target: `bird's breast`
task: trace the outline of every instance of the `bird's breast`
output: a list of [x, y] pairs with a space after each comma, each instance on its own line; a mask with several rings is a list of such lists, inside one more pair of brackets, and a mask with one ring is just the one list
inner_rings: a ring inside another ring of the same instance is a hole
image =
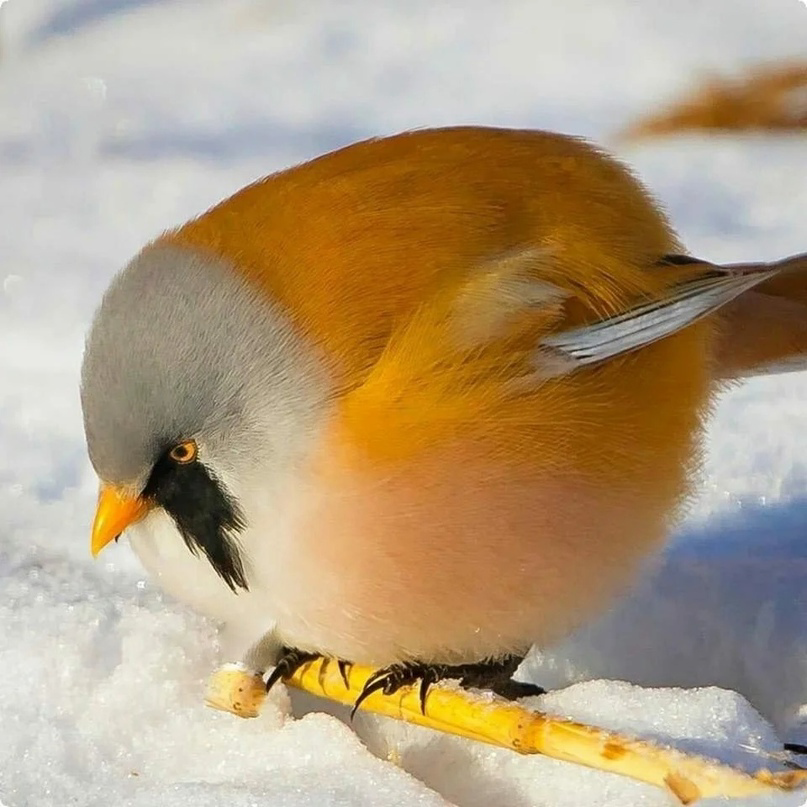
[[465, 662], [509, 652], [525, 652], [531, 644], [554, 641], [597, 612], [628, 581], [643, 558], [662, 539], [669, 500], [648, 491], [613, 491], [591, 479], [543, 475], [458, 451], [448, 451], [383, 475], [361, 466], [319, 467], [320, 486], [298, 528], [294, 553], [286, 557], [283, 615], [277, 625], [286, 642], [364, 663], [381, 664], [412, 658], [445, 662]]

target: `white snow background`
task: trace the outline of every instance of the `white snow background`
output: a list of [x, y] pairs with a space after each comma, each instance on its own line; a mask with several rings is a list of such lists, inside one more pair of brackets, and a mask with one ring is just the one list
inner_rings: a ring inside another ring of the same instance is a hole
[[[84, 449], [76, 382], [84, 336], [95, 303], [110, 278], [148, 238], [206, 208], [254, 178], [356, 139], [425, 125], [472, 123], [557, 129], [601, 140], [634, 116], [675, 96], [706, 71], [732, 71], [762, 60], [806, 53], [807, 9], [800, 0], [465, 0], [8, 0], [0, 10], [0, 720], [0, 799], [7, 807], [90, 806], [405, 805], [479, 807], [671, 805], [671, 796], [647, 785], [541, 758], [527, 758], [364, 715], [350, 728], [315, 704], [278, 688], [260, 719], [245, 722], [202, 706], [205, 681], [221, 658], [215, 628], [159, 594], [140, 570], [124, 541], [92, 563], [88, 537], [97, 486]], [[799, 732], [798, 711], [807, 695], [807, 376], [797, 374], [750, 382], [723, 398], [711, 428], [702, 494], [659, 565], [613, 613], [552, 652], [529, 659], [521, 674], [558, 689], [540, 700], [542, 708], [757, 766]], [[807, 249], [807, 139], [680, 137], [619, 151], [659, 196], [693, 253], [715, 260], [771, 259]], [[804, 794], [764, 798], [759, 804], [804, 805]]]

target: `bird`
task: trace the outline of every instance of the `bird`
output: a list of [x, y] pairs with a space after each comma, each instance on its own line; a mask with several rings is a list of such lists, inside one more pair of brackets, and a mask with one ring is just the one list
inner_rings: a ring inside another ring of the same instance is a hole
[[807, 348], [807, 253], [779, 260], [721, 265], [688, 254], [660, 205], [625, 163], [583, 138], [540, 130], [455, 126], [415, 130], [361, 141], [259, 179], [195, 218], [156, 236], [115, 276], [99, 303], [85, 343], [80, 389], [88, 454], [101, 485], [90, 545], [94, 556], [124, 532], [148, 573], [173, 597], [230, 628], [245, 649], [273, 635], [282, 649], [270, 685], [313, 657], [372, 665], [377, 671], [364, 690], [389, 693], [420, 680], [422, 689], [449, 677], [515, 698], [525, 691], [511, 676], [527, 652], [559, 641], [609, 608], [662, 545], [696, 488], [704, 431], [716, 398], [726, 387], [748, 376], [804, 368]]

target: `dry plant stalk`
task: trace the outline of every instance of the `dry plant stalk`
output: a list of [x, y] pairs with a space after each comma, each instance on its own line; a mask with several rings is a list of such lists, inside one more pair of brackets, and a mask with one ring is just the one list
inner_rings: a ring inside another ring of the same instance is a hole
[[[691, 804], [701, 798], [720, 796], [746, 797], [776, 790], [793, 790], [807, 783], [807, 771], [772, 772], [763, 768], [752, 775], [710, 759], [659, 746], [610, 731], [533, 711], [491, 695], [475, 695], [456, 687], [437, 685], [428, 690], [426, 714], [422, 714], [417, 688], [407, 687], [388, 697], [376, 691], [361, 704], [363, 710], [508, 749], [523, 754], [538, 754], [629, 777], [667, 789], [683, 804]], [[286, 683], [308, 693], [351, 706], [375, 669], [356, 665], [349, 669], [345, 683], [336, 663], [315, 660], [303, 666]], [[263, 677], [241, 666], [229, 664], [213, 675], [207, 699], [208, 705], [245, 717], [257, 716], [264, 696]]]
[[658, 113], [640, 119], [617, 135], [617, 140], [628, 141], [677, 133], [688, 130], [708, 130], [726, 132], [791, 132], [807, 129], [807, 62], [756, 66], [743, 77], [733, 79], [713, 78], [707, 81], [692, 95]]

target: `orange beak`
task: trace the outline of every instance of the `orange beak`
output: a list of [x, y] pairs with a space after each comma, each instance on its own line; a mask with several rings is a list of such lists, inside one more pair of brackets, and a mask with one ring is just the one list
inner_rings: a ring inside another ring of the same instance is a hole
[[152, 506], [150, 502], [138, 497], [131, 497], [121, 493], [117, 488], [102, 486], [92, 530], [91, 549], [93, 557], [97, 556], [105, 546], [118, 537], [125, 529], [143, 518]]

